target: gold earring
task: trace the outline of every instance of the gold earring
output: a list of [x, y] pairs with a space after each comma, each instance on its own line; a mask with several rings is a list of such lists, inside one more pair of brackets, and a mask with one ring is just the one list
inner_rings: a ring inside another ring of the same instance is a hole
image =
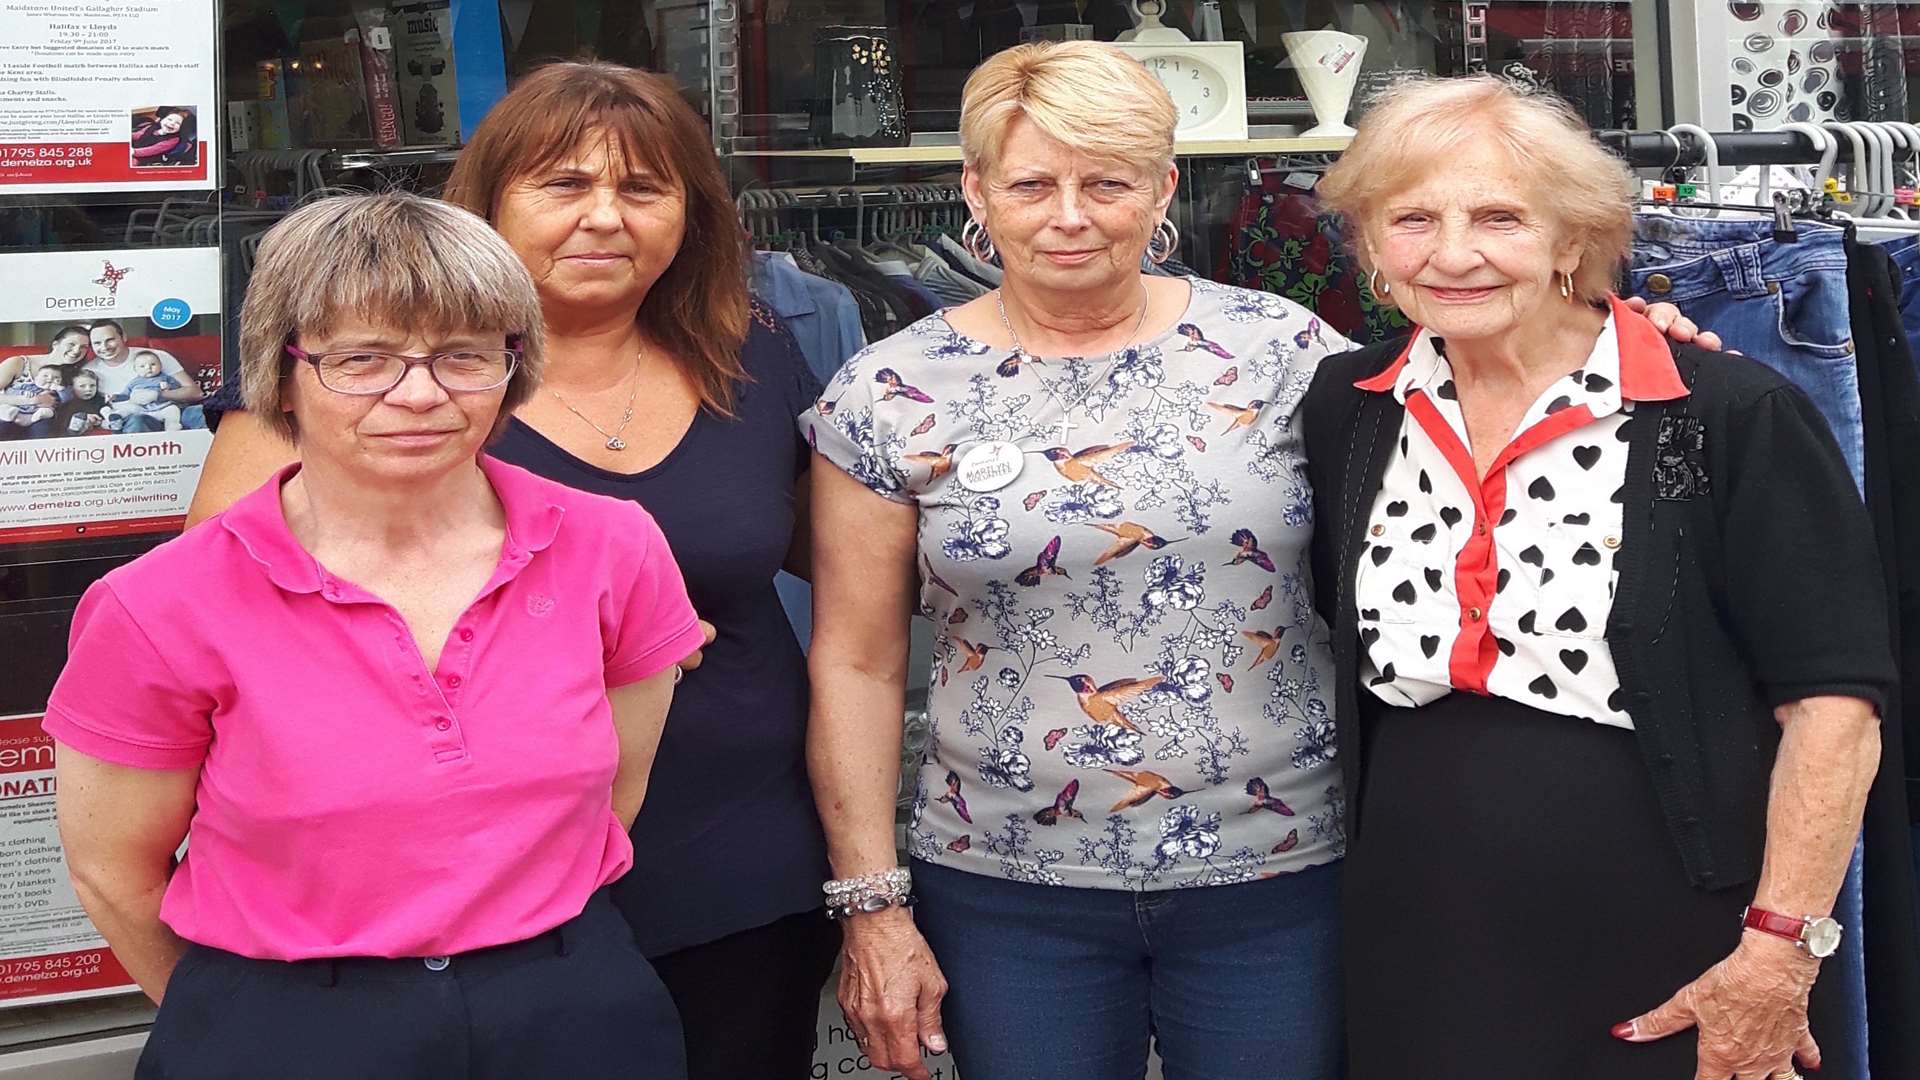
[[1391, 291], [1390, 285], [1381, 275], [1377, 268], [1371, 272], [1368, 281], [1369, 289], [1376, 298], [1383, 298], [1390, 295]]
[[1563, 298], [1572, 301], [1574, 293], [1574, 286], [1573, 277], [1570, 272], [1562, 272], [1559, 290]]

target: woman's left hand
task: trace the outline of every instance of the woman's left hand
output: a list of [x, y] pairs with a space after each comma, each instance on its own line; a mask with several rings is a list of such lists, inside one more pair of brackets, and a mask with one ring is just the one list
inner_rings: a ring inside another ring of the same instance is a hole
[[1650, 1042], [1698, 1027], [1696, 1080], [1767, 1080], [1791, 1069], [1795, 1056], [1807, 1069], [1819, 1069], [1820, 1051], [1808, 1028], [1808, 994], [1819, 972], [1818, 961], [1785, 940], [1747, 932], [1733, 953], [1657, 1008], [1612, 1029], [1615, 1036], [1629, 1042]]
[[1723, 344], [1718, 335], [1710, 331], [1704, 331], [1683, 315], [1677, 307], [1668, 303], [1658, 303], [1650, 305], [1642, 297], [1626, 297], [1625, 302], [1630, 309], [1643, 314], [1659, 329], [1673, 340], [1682, 343], [1690, 343], [1708, 351], [1721, 351]]

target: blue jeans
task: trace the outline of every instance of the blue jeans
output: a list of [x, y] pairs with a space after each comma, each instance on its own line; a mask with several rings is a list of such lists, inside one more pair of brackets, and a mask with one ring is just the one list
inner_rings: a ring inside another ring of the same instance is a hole
[[[1881, 248], [1891, 256], [1898, 269], [1898, 305], [1902, 325], [1911, 343], [1920, 345], [1920, 234], [1900, 237], [1880, 243]], [[1916, 356], [1916, 363], [1920, 365], [1920, 356]]]
[[1719, 334], [1728, 346], [1766, 364], [1805, 392], [1831, 427], [1857, 485], [1863, 482], [1863, 422], [1851, 325], [1844, 232], [1840, 228], [1799, 222], [1797, 243], [1775, 243], [1770, 220], [1703, 220], [1637, 216], [1629, 291], [1652, 302], [1671, 302], [1696, 323]]
[[1142, 892], [1033, 885], [916, 862], [912, 870], [921, 901], [915, 916], [951, 987], [942, 1012], [957, 1067], [964, 1080], [1033, 1080], [1038, 1077], [1070, 1077], [1076, 1080], [1140, 1080], [1146, 1073], [1150, 1040], [1158, 1046], [1165, 1080], [1330, 1080], [1340, 1074], [1343, 1032], [1338, 921], [1339, 863], [1243, 884]]

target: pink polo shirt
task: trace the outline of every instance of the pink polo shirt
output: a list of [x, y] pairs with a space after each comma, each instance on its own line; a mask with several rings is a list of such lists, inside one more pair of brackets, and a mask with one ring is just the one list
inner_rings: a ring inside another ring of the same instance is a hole
[[655, 675], [699, 648], [701, 636], [677, 566], [654, 520], [636, 504], [577, 491], [483, 456], [480, 464], [504, 507], [508, 533], [496, 571], [450, 632], [436, 671], [428, 671], [398, 613], [373, 595], [326, 572], [287, 529], [278, 492], [294, 466], [217, 517], [105, 576], [83, 595], [72, 625], [69, 660], [49, 701], [44, 725], [62, 746], [137, 769], [200, 769], [188, 852], [166, 889], [160, 917], [185, 939], [256, 958], [443, 955], [530, 938], [577, 915], [593, 892], [629, 869], [634, 853], [610, 806], [618, 744], [605, 691]]

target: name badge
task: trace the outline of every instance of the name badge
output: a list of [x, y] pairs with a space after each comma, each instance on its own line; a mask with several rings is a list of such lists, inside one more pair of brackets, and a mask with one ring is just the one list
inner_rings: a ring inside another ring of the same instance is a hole
[[974, 447], [962, 458], [958, 470], [958, 479], [966, 489], [976, 492], [992, 492], [1008, 486], [1019, 476], [1024, 466], [1024, 453], [1011, 442], [995, 440], [983, 443]]

